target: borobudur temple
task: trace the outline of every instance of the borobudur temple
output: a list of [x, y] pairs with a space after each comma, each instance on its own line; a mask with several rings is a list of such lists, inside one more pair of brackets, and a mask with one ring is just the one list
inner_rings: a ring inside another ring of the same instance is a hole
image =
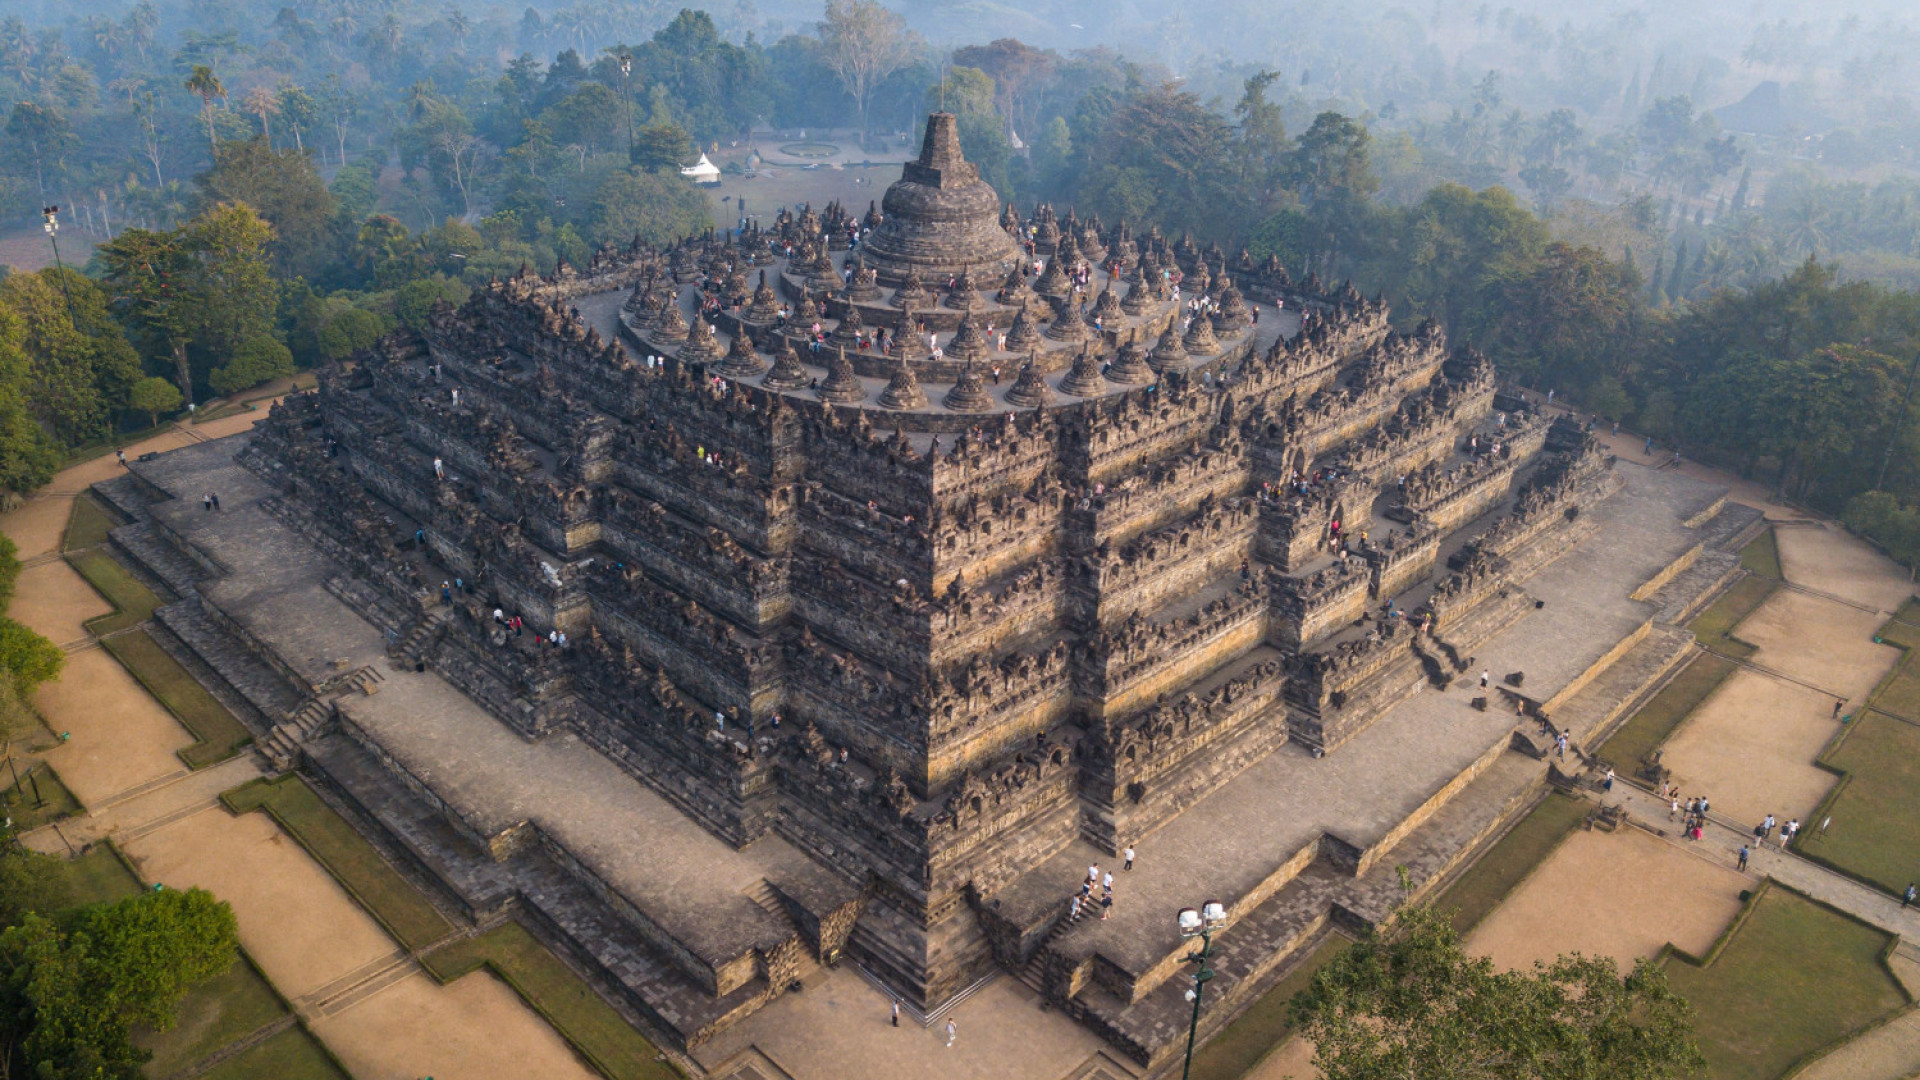
[[[992, 977], [1019, 978], [1148, 1071], [1176, 1065], [1188, 1018], [1176, 910], [1216, 898], [1231, 912], [1203, 1025], [1222, 1025], [1331, 931], [1366, 926], [1444, 882], [1569, 767], [1550, 752], [1564, 730], [1577, 758], [1688, 656], [1687, 617], [1738, 573], [1736, 552], [1759, 518], [1698, 481], [1614, 461], [1579, 421], [1542, 415], [1431, 324], [1396, 331], [1380, 301], [1138, 224], [1003, 206], [962, 154], [952, 115], [932, 116], [921, 153], [877, 206], [804, 208], [657, 252], [637, 243], [543, 277], [526, 271], [318, 373], [317, 389], [287, 397], [250, 436], [162, 455], [99, 490], [130, 517], [113, 542], [170, 600], [158, 613], [164, 641], [244, 717], [275, 764], [304, 769], [397, 863], [478, 919], [513, 910], [665, 1039], [697, 1052], [825, 965], [854, 968], [929, 1018]], [[1090, 863], [1113, 871], [1131, 847], [1107, 917], [1067, 917]]]

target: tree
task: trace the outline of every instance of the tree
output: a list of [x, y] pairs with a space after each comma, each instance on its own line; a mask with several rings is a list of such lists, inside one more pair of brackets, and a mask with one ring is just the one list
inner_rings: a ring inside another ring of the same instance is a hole
[[317, 115], [317, 106], [314, 98], [298, 86], [290, 82], [282, 81], [275, 94], [274, 110], [293, 134], [297, 150], [304, 153], [303, 132], [314, 125]]
[[201, 98], [203, 116], [208, 134], [211, 160], [217, 160], [218, 148], [213, 119], [212, 99], [225, 96], [226, 92], [223, 84], [209, 65], [195, 64], [184, 84], [185, 89]]
[[205, 212], [184, 227], [193, 265], [191, 321], [197, 343], [213, 357], [231, 357], [242, 343], [271, 335], [278, 299], [278, 287], [271, 272], [266, 249], [273, 236], [272, 228], [251, 208], [241, 203], [221, 203]]
[[130, 391], [128, 405], [133, 410], [147, 415], [151, 426], [157, 426], [160, 413], [172, 413], [182, 406], [182, 396], [178, 388], [164, 378], [150, 376], [141, 379], [133, 385]]
[[81, 908], [53, 917], [31, 912], [0, 935], [0, 1045], [7, 1050], [6, 1075], [137, 1080], [148, 1054], [132, 1045], [128, 1032], [135, 1023], [161, 1030], [171, 1027], [179, 1000], [193, 986], [227, 970], [236, 958], [237, 936], [232, 910], [202, 889], [148, 891], [114, 903]]
[[256, 86], [248, 91], [243, 98], [243, 104], [246, 110], [259, 117], [262, 127], [262, 137], [270, 149], [272, 145], [270, 119], [277, 108], [277, 98], [273, 91], [263, 86]]
[[[971, 46], [957, 50], [952, 57], [954, 66], [974, 68], [983, 72], [993, 80], [994, 104], [1003, 121], [1002, 138], [1011, 143], [1015, 134], [1017, 122], [1032, 128], [1030, 105], [1039, 92], [1054, 76], [1058, 67], [1058, 57], [1050, 52], [1040, 50], [1012, 38], [1001, 38], [983, 46]], [[1028, 139], [1034, 138], [1034, 131], [1028, 130]]]
[[43, 201], [47, 198], [46, 171], [49, 163], [58, 161], [72, 137], [70, 126], [63, 115], [53, 108], [30, 101], [18, 101], [13, 105], [6, 124], [7, 135], [23, 144], [34, 163], [39, 196]]
[[186, 239], [180, 230], [128, 229], [96, 250], [113, 303], [148, 351], [172, 359], [176, 383], [186, 403], [193, 403], [193, 382], [188, 347], [192, 339], [193, 263]]
[[1663, 972], [1644, 958], [1623, 978], [1611, 959], [1566, 955], [1530, 971], [1499, 972], [1490, 960], [1466, 955], [1448, 917], [1427, 906], [1405, 909], [1387, 926], [1333, 960], [1290, 1007], [1296, 1030], [1315, 1047], [1314, 1063], [1326, 1080], [1384, 1080], [1407, 1077], [1454, 1080], [1666, 1080], [1690, 1073], [1704, 1063], [1693, 1038], [1693, 1009], [1668, 986]]
[[0, 670], [11, 676], [12, 684], [23, 697], [35, 688], [58, 675], [64, 661], [64, 652], [56, 645], [30, 628], [10, 618], [0, 616]]
[[335, 225], [337, 203], [308, 156], [296, 149], [275, 150], [262, 138], [224, 144], [215, 165], [198, 178], [202, 208], [215, 207], [222, 203], [244, 203], [254, 209], [274, 230], [270, 249], [276, 271], [283, 277], [315, 277], [325, 271], [336, 246]]
[[141, 375], [139, 358], [110, 311], [106, 296], [92, 280], [72, 270], [50, 268], [31, 274], [13, 274], [0, 281], [0, 305], [17, 315], [22, 334], [17, 343], [26, 361], [27, 399], [34, 415], [62, 445], [76, 446], [108, 435], [114, 414], [125, 406], [128, 389]]
[[627, 242], [637, 236], [648, 243], [661, 247], [712, 226], [707, 197], [675, 175], [647, 171], [638, 167], [610, 175], [595, 195], [591, 217], [593, 239], [602, 242]]
[[61, 448], [33, 416], [28, 405], [31, 394], [30, 367], [21, 346], [25, 331], [19, 316], [0, 305], [0, 491], [25, 492], [40, 487], [51, 479], [63, 456]]
[[578, 146], [581, 153], [580, 170], [585, 172], [585, 160], [588, 155], [605, 151], [623, 135], [624, 107], [618, 95], [602, 83], [589, 82], [548, 109], [542, 118], [551, 122], [554, 133], [560, 141]]
[[853, 99], [859, 115], [863, 144], [870, 132], [869, 111], [871, 95], [878, 84], [905, 64], [912, 53], [912, 41], [903, 18], [874, 0], [828, 0], [819, 31], [824, 46], [823, 59]]
[[290, 350], [274, 338], [262, 335], [247, 339], [236, 348], [227, 364], [211, 371], [209, 385], [218, 393], [224, 395], [251, 388], [273, 379], [289, 376], [294, 373], [294, 363]]
[[692, 158], [692, 144], [687, 132], [676, 124], [669, 122], [648, 124], [637, 130], [632, 155], [632, 164], [644, 170], [663, 170], [676, 169]]

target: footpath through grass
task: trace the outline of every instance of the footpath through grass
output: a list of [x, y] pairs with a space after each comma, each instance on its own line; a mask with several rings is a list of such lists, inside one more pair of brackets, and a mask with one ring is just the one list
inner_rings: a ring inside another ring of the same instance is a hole
[[1730, 930], [1723, 947], [1702, 966], [1676, 956], [1665, 966], [1672, 987], [1694, 1004], [1698, 1036], [1710, 1080], [1777, 1080], [1799, 1061], [1903, 1007], [1908, 1001], [1881, 959], [1892, 943], [1891, 936], [1780, 887], [1768, 886]]
[[303, 846], [398, 941], [411, 952], [443, 939], [454, 930], [453, 925], [408, 881], [383, 858], [377, 850], [294, 773], [272, 780], [255, 780], [223, 794], [220, 798], [235, 814], [262, 809]]
[[508, 984], [582, 1056], [610, 1080], [684, 1080], [676, 1068], [660, 1058], [659, 1050], [518, 922], [509, 922], [472, 938], [452, 943], [423, 957], [423, 965], [443, 984], [484, 966]]
[[103, 640], [102, 645], [111, 654], [198, 739], [197, 743], [179, 750], [179, 756], [189, 768], [198, 769], [230, 758], [252, 742], [251, 732], [143, 629]]

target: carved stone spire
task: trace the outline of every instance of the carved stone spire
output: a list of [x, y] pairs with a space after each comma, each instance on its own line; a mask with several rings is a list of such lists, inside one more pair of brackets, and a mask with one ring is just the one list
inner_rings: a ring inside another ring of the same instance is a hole
[[906, 360], [896, 360], [891, 380], [878, 397], [878, 404], [885, 408], [897, 410], [911, 410], [928, 408], [930, 401], [915, 376], [911, 365]]
[[839, 349], [828, 367], [828, 377], [817, 387], [816, 392], [823, 400], [840, 403], [854, 403], [865, 399], [866, 393], [864, 387], [846, 356], [844, 349]]
[[1162, 333], [1157, 344], [1150, 354], [1149, 361], [1155, 370], [1163, 373], [1170, 369], [1183, 368], [1188, 359], [1188, 354], [1175, 330], [1175, 325], [1171, 323]]
[[663, 308], [649, 336], [653, 341], [671, 343], [685, 341], [690, 330], [677, 302], [669, 301]]
[[901, 285], [888, 302], [894, 307], [905, 308], [924, 305], [930, 297], [916, 271], [909, 271]]
[[1007, 334], [1006, 347], [1009, 351], [1028, 351], [1040, 343], [1042, 339], [1039, 329], [1029, 309], [1023, 307], [1017, 314]]
[[992, 347], [970, 313], [963, 315], [957, 331], [944, 350], [947, 355], [956, 359], [970, 362], [985, 359]]
[[1050, 403], [1054, 394], [1042, 378], [1034, 358], [1030, 356], [1023, 365], [1015, 382], [1006, 395], [1006, 400], [1011, 404], [1025, 408], [1038, 408]]
[[1185, 336], [1183, 344], [1188, 353], [1197, 356], [1210, 355], [1219, 351], [1219, 343], [1214, 334], [1211, 319], [1204, 312], [1194, 316]]
[[1079, 311], [1078, 307], [1070, 296], [1061, 303], [1059, 312], [1045, 332], [1045, 336], [1055, 341], [1072, 342], [1085, 340], [1089, 335], [1088, 328]]
[[725, 357], [715, 370], [718, 374], [737, 379], [750, 378], [766, 370], [766, 366], [756, 354], [750, 337], [743, 327], [731, 340]]
[[679, 358], [685, 362], [705, 363], [718, 359], [721, 354], [721, 348], [710, 327], [704, 317], [696, 315], [685, 340], [678, 351]]
[[982, 412], [994, 409], [994, 402], [985, 389], [983, 379], [969, 362], [956, 382], [943, 401], [948, 409], [959, 412]]
[[1156, 381], [1155, 370], [1147, 363], [1147, 350], [1139, 345], [1136, 338], [1130, 335], [1129, 340], [1120, 350], [1116, 359], [1108, 366], [1105, 377], [1111, 381], [1125, 385], [1144, 385]]
[[888, 355], [904, 360], [920, 360], [930, 356], [930, 349], [927, 342], [918, 330], [910, 308], [903, 308], [899, 317], [894, 335], [888, 346]]
[[808, 385], [810, 377], [802, 365], [796, 350], [789, 338], [777, 356], [774, 365], [761, 382], [765, 388], [777, 390], [797, 390]]
[[830, 336], [831, 340], [837, 345], [844, 348], [857, 349], [864, 326], [864, 322], [858, 307], [849, 304], [846, 309], [846, 313]]
[[1101, 375], [1098, 362], [1089, 349], [1083, 347], [1069, 372], [1063, 379], [1060, 385], [1061, 391], [1079, 397], [1093, 397], [1106, 393], [1107, 387]]

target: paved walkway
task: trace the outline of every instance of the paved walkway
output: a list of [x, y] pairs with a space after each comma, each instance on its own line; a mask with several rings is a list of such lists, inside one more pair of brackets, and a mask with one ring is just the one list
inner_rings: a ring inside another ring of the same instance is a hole
[[[1769, 877], [1903, 939], [1920, 941], [1920, 907], [1903, 907], [1896, 898], [1778, 847], [1778, 829], [1773, 840], [1763, 847], [1753, 848], [1752, 823], [1734, 822], [1711, 812], [1701, 841], [1682, 839], [1679, 821], [1668, 821], [1669, 805], [1636, 784], [1617, 779], [1611, 794], [1591, 793], [1594, 798], [1610, 805], [1623, 805], [1633, 819], [1664, 832], [1671, 843], [1682, 846], [1704, 858], [1731, 866], [1736, 865], [1739, 846], [1748, 844], [1751, 852], [1748, 873], [1756, 879]], [[1806, 828], [1816, 828], [1818, 823], [1807, 823]]]

